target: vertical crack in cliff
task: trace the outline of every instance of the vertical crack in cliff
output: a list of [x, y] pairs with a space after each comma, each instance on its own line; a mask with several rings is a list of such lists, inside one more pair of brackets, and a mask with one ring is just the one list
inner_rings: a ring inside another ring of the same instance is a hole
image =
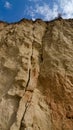
[[26, 125], [24, 121], [23, 121], [27, 112], [28, 106], [29, 106], [32, 99], [32, 92], [29, 90], [28, 89], [30, 81], [31, 76], [32, 62], [33, 55], [33, 51], [34, 37], [34, 26], [33, 24], [32, 33], [32, 38], [33, 38], [31, 51], [30, 62], [31, 67], [29, 69], [28, 75], [28, 79], [25, 89], [24, 97], [25, 95], [28, 91], [30, 92], [29, 95], [31, 92], [31, 96], [30, 99], [28, 99], [25, 105], [25, 110], [22, 117], [20, 125], [20, 129], [18, 130], [22, 130], [27, 127], [26, 126]]
[[40, 58], [42, 63], [44, 58], [43, 57], [43, 53], [44, 43], [44, 39], [48, 29], [47, 25], [48, 26], [46, 22], [46, 25], [44, 33], [42, 38], [41, 51]]
[[24, 120], [25, 115], [27, 111], [28, 105], [28, 101], [25, 106], [25, 110], [21, 120], [20, 129], [20, 130], [24, 130], [22, 129], [26, 128], [26, 126], [23, 120]]
[[30, 79], [31, 69], [29, 69], [28, 74], [28, 80], [25, 88], [25, 92], [26, 92], [29, 85]]
[[25, 92], [26, 92], [29, 85], [30, 80], [31, 76], [31, 72], [32, 64], [33, 54], [33, 50], [34, 38], [34, 24], [33, 22], [32, 34], [32, 39], [33, 37], [32, 43], [31, 54], [30, 59], [30, 63], [31, 67], [29, 69], [28, 76], [28, 80], [25, 88]]

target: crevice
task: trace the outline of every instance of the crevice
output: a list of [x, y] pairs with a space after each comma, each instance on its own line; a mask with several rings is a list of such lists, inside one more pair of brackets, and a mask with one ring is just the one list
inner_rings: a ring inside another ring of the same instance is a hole
[[31, 69], [29, 69], [28, 76], [28, 80], [25, 88], [25, 92], [26, 92], [29, 85], [30, 79]]
[[[25, 109], [24, 113], [20, 122], [20, 126], [19, 130], [24, 130], [26, 128], [25, 119], [24, 119], [28, 108], [30, 105], [31, 99], [32, 101], [32, 95], [30, 99], [30, 100], [27, 101], [25, 105]], [[28, 90], [27, 89], [27, 91], [28, 91]], [[32, 93], [32, 92], [31, 91], [31, 93]]]
[[41, 51], [40, 58], [41, 62], [43, 62], [43, 53], [44, 43], [44, 39], [48, 29], [48, 24], [46, 23], [45, 31], [43, 36], [42, 39]]
[[25, 130], [23, 129], [27, 127], [26, 126], [24, 122], [23, 122], [25, 115], [27, 111], [28, 105], [28, 101], [25, 106], [25, 109], [22, 119], [21, 118], [20, 129], [18, 130]]
[[[32, 36], [33, 38], [31, 51], [30, 61], [31, 67], [33, 63], [32, 64], [33, 58], [33, 50], [34, 38], [34, 23], [33, 25], [32, 32]], [[31, 76], [31, 69], [29, 69], [28, 76], [28, 80], [25, 88], [25, 92], [26, 92], [29, 85], [30, 80]]]
[[33, 50], [35, 38], [34, 34], [35, 26], [34, 28], [34, 24], [33, 22], [32, 34], [33, 39], [32, 43], [32, 47], [31, 58], [31, 66], [33, 63]]

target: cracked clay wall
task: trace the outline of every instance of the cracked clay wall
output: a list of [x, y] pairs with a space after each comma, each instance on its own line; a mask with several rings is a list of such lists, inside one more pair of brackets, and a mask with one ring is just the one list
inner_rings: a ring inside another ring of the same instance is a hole
[[73, 130], [73, 28], [72, 30], [73, 24], [73, 20], [64, 20], [60, 18], [60, 19], [55, 20], [50, 22], [45, 22], [41, 20], [32, 21], [30, 20], [23, 20], [17, 23], [13, 24], [9, 24], [1, 22], [0, 23], [0, 130]]

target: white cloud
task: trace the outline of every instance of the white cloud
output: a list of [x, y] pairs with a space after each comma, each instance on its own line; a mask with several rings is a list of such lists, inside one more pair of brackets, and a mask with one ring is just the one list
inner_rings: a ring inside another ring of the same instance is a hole
[[10, 9], [12, 5], [11, 6], [11, 2], [10, 4], [7, 0], [4, 5], [5, 8]]
[[[28, 0], [32, 2], [33, 1], [37, 3], [33, 5], [35, 6], [34, 7], [32, 6], [29, 7], [26, 12], [28, 16], [29, 16], [33, 19], [39, 18], [38, 17], [43, 19], [44, 20], [51, 20], [59, 16], [57, 15], [60, 14], [61, 14], [62, 17], [68, 19], [69, 18], [73, 18], [73, 0], [54, 0], [53, 5], [52, 3], [52, 7], [49, 6], [49, 2], [45, 3], [47, 2], [43, 2], [43, 0], [42, 0]], [[40, 1], [42, 2], [40, 5]]]
[[48, 6], [45, 2], [43, 5], [36, 4], [35, 8], [31, 7], [28, 9], [27, 14], [31, 16], [33, 20], [34, 19], [37, 18], [38, 14], [42, 19], [47, 20], [51, 20], [58, 16], [58, 7], [55, 3], [53, 6], [53, 9], [50, 8], [49, 5]]
[[39, 12], [40, 16], [41, 14], [44, 19], [45, 20], [49, 20], [53, 19], [58, 16], [58, 6], [55, 4], [54, 4], [52, 9], [48, 6], [50, 5], [45, 4], [42, 6], [37, 6], [36, 11], [38, 14]]
[[64, 18], [73, 18], [73, 0], [59, 0], [61, 1], [57, 0], [59, 1], [60, 8], [62, 12]]

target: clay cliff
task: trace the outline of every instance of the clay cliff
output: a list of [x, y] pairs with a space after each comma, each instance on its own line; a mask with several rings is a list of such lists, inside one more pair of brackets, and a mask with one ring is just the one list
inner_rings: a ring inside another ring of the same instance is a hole
[[0, 22], [0, 130], [73, 130], [73, 20], [64, 20], [60, 18], [50, 22], [45, 22], [41, 20], [32, 21], [30, 20], [26, 20], [24, 19], [17, 23], [10, 24], [2, 22]]

